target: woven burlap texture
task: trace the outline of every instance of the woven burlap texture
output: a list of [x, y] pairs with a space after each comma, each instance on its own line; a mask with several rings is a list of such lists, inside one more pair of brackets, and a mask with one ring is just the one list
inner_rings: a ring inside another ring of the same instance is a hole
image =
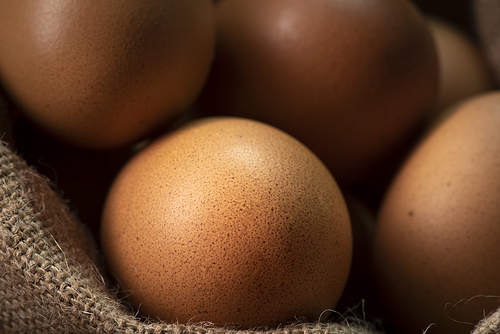
[[186, 325], [142, 321], [129, 312], [108, 289], [96, 265], [100, 259], [96, 247], [83, 225], [78, 222], [66, 204], [50, 186], [50, 182], [30, 167], [4, 143], [0, 141], [0, 196], [1, 200], [0, 231], [0, 332], [5, 333], [145, 333], [200, 334], [221, 333], [230, 334], [243, 333], [247, 334], [256, 333], [295, 334], [371, 333], [367, 326], [348, 323], [318, 323], [298, 324], [270, 331], [239, 331], [198, 324]]

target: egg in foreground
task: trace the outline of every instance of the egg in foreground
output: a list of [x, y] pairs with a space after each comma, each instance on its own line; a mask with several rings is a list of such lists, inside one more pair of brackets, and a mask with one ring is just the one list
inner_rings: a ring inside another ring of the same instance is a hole
[[298, 141], [280, 130], [260, 122], [236, 118], [209, 118], [195, 121], [158, 139], [132, 159], [119, 174], [108, 195], [102, 219], [101, 242], [110, 270], [130, 296], [131, 304], [145, 316], [180, 323], [207, 321], [219, 326], [251, 327], [274, 326], [299, 319], [315, 322], [324, 310], [334, 308], [345, 286], [351, 263], [352, 239], [349, 215], [343, 196], [329, 171], [313, 153]]

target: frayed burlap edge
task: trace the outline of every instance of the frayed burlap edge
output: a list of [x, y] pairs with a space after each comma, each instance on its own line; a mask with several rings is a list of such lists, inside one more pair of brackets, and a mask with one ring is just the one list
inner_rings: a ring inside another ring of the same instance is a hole
[[473, 332], [473, 334], [487, 334], [500, 333], [500, 308], [494, 312], [478, 324]]
[[99, 261], [97, 248], [84, 226], [77, 221], [66, 205], [51, 188], [48, 180], [32, 169], [4, 143], [0, 141], [0, 265], [0, 332], [5, 333], [135, 333], [212, 334], [219, 333], [232, 334], [241, 333], [310, 334], [321, 333], [326, 334], [343, 333], [350, 334], [371, 333], [369, 326], [349, 323], [301, 323], [269, 331], [238, 331], [215, 327], [205, 324], [184, 325], [142, 321], [132, 315], [108, 289], [96, 265]]

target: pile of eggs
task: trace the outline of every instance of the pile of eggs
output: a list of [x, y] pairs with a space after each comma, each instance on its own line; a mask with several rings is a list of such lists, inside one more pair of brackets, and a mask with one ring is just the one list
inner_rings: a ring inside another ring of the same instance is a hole
[[319, 321], [363, 299], [377, 307], [384, 332], [466, 333], [500, 304], [500, 165], [500, 94], [479, 49], [468, 35], [439, 17], [427, 16], [409, 0], [248, 0], [90, 1], [81, 2], [35, 1], [9, 3], [0, 13], [0, 78], [3, 89], [23, 118], [17, 136], [20, 153], [46, 171], [99, 241], [109, 272], [125, 294], [134, 311], [153, 320], [186, 323], [204, 322], [237, 328], [274, 327], [297, 321]]

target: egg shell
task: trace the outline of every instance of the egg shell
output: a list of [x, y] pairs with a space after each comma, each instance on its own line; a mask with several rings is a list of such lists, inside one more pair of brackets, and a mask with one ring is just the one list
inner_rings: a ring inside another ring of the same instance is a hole
[[209, 118], [192, 122], [176, 131], [165, 135], [140, 152], [121, 171], [110, 190], [105, 206], [102, 220], [101, 241], [110, 270], [118, 280], [136, 309], [145, 316], [180, 323], [207, 321], [216, 325], [246, 328], [262, 326], [275, 326], [304, 317], [309, 321], [316, 321], [324, 310], [334, 308], [346, 283], [352, 256], [352, 235], [348, 211], [343, 196], [329, 171], [313, 153], [294, 138], [275, 128], [259, 122], [235, 118]]
[[373, 252], [374, 266], [380, 288], [380, 295], [386, 307], [389, 323], [394, 324], [395, 332], [418, 333], [430, 326], [428, 333], [469, 333], [482, 318], [500, 306], [500, 287], [498, 280], [500, 273], [500, 163], [500, 91], [473, 97], [462, 104], [452, 114], [425, 137], [399, 171], [384, 200], [376, 224]]
[[218, 38], [216, 55], [209, 79], [200, 98], [202, 109], [209, 114], [235, 115], [256, 119], [273, 125], [291, 134], [313, 150], [327, 166], [341, 185], [356, 183], [396, 151], [423, 118], [425, 111], [433, 104], [438, 82], [438, 66], [436, 52], [430, 31], [420, 12], [409, 1], [393, 0], [357, 1], [344, 0], [222, 0], [216, 4]]
[[204, 84], [212, 62], [215, 45], [215, 20], [212, 0], [129, 1], [63, 1], [35, 0], [37, 1], [0, 2], [0, 78], [7, 92], [21, 108], [25, 116], [47, 133], [68, 144], [91, 149], [107, 149], [127, 145], [146, 137], [184, 112], [195, 100]]
[[476, 41], [462, 29], [438, 17], [432, 16], [428, 16], [428, 23], [433, 36], [438, 54], [439, 63], [440, 81], [437, 100], [432, 114], [437, 113], [449, 106], [475, 94], [486, 92], [495, 88], [491, 72], [481, 51]]

